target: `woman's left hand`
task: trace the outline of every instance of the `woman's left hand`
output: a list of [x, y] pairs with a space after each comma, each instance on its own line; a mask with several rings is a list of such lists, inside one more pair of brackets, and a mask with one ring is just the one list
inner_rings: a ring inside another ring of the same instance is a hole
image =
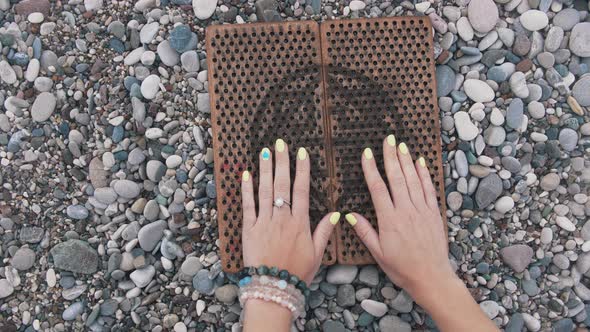
[[[329, 213], [320, 222], [312, 236], [309, 217], [310, 163], [308, 154], [304, 148], [299, 148], [296, 160], [296, 174], [293, 187], [293, 200], [291, 201], [291, 183], [289, 167], [289, 156], [287, 144], [280, 138], [275, 142], [275, 169], [273, 182], [273, 160], [271, 151], [265, 147], [259, 155], [259, 210], [256, 214], [252, 175], [246, 170], [242, 175], [243, 240], [243, 256], [245, 266], [258, 267], [262, 265], [283, 269], [303, 280], [308, 284], [312, 281], [321, 263], [325, 249], [334, 227], [340, 217], [340, 213], [336, 212]], [[281, 198], [285, 203], [278, 208], [274, 202]]]

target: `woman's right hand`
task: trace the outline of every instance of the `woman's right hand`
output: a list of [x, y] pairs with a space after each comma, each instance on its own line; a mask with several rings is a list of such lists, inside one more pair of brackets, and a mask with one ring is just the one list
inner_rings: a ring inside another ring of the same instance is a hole
[[356, 213], [347, 214], [345, 218], [353, 227], [383, 270], [393, 282], [407, 291], [418, 304], [428, 311], [441, 331], [499, 331], [483, 312], [471, 296], [464, 284], [455, 274], [448, 259], [447, 238], [437, 202], [436, 193], [429, 174], [425, 160], [421, 157], [414, 163], [406, 144], [402, 143], [396, 148], [395, 136], [389, 135], [383, 143], [384, 163], [388, 186], [379, 173], [372, 151], [368, 148], [363, 151], [362, 166], [378, 219], [379, 234], [364, 217]]
[[384, 164], [387, 177], [387, 185], [380, 175], [371, 148], [366, 148], [363, 153], [362, 164], [365, 177], [374, 204], [380, 232], [378, 234], [364, 217], [356, 213], [346, 214], [346, 220], [351, 224], [383, 270], [393, 282], [407, 291], [419, 302], [423, 292], [427, 292], [434, 280], [456, 278], [449, 262], [447, 240], [437, 201], [437, 197], [424, 158], [421, 157], [414, 163], [406, 144], [402, 142], [397, 149], [395, 136], [391, 135], [384, 140], [383, 147]]

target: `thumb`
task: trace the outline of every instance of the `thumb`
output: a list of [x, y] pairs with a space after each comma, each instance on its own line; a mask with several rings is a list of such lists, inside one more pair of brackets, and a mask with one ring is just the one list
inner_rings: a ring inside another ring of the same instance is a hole
[[357, 213], [347, 213], [345, 218], [355, 231], [357, 235], [376, 259], [382, 257], [382, 252], [379, 238], [378, 234], [368, 221], [361, 215]]
[[332, 233], [341, 216], [340, 212], [332, 212], [323, 217], [321, 221], [318, 224], [313, 234], [312, 239], [314, 246], [316, 256], [320, 262], [323, 255], [326, 247], [330, 239]]

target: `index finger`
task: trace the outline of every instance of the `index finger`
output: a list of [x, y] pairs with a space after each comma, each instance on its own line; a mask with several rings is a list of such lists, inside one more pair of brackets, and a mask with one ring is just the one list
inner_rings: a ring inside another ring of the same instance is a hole
[[393, 210], [393, 205], [389, 191], [379, 172], [371, 149], [370, 148], [366, 148], [363, 153], [362, 160], [362, 167], [365, 178], [375, 209], [378, 220], [382, 220], [386, 213]]

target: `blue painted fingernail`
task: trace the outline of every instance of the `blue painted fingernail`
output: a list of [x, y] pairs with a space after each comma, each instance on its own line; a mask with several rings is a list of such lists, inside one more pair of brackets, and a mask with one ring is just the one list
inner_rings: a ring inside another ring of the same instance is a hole
[[270, 158], [270, 150], [267, 148], [263, 148], [262, 152], [262, 156], [263, 160], [269, 160]]

